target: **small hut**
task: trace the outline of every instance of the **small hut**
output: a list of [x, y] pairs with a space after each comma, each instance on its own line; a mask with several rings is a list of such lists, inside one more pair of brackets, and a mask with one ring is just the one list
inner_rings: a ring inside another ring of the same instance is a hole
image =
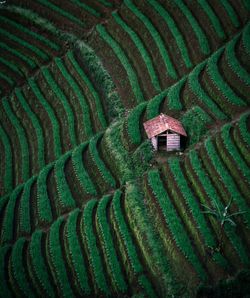
[[154, 118], [145, 122], [143, 125], [145, 130], [148, 137], [151, 141], [154, 148], [154, 150], [164, 150], [168, 151], [181, 150], [186, 139], [187, 135], [180, 121], [162, 113]]

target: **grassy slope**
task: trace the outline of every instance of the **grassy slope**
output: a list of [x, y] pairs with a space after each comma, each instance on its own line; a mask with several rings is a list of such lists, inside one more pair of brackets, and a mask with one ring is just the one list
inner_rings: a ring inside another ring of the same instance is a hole
[[[195, 294], [197, 286], [202, 282], [209, 285], [229, 276], [234, 276], [237, 271], [246, 268], [249, 256], [249, 166], [249, 113], [245, 113], [248, 109], [249, 67], [241, 62], [249, 56], [249, 25], [242, 34], [226, 46], [226, 51], [222, 48], [194, 69], [190, 75], [179, 77], [177, 84], [164, 86], [165, 90], [146, 103], [141, 103], [123, 119], [122, 109], [111, 82], [103, 72], [97, 72], [101, 64], [80, 40], [75, 52], [85, 54], [84, 62], [89, 64], [89, 70], [97, 74], [97, 85], [101, 85], [104, 79], [106, 96], [104, 109], [109, 116], [117, 119], [101, 134], [96, 134], [90, 141], [76, 147], [73, 114], [65, 96], [61, 93], [70, 125], [64, 124], [74, 140], [72, 150], [61, 156], [55, 145], [57, 161], [26, 182], [29, 177], [28, 171], [33, 172], [25, 160], [32, 137], [26, 141], [23, 124], [18, 121], [5, 98], [4, 107], [17, 131], [21, 146], [24, 185], [17, 188], [11, 194], [0, 199], [0, 219], [1, 242], [0, 255], [2, 259], [0, 271], [1, 279], [6, 280], [2, 293], [14, 292], [20, 294], [46, 293], [53, 297], [56, 292], [62, 295], [75, 295], [79, 293], [113, 295], [121, 293], [138, 296], [142, 294], [149, 297], [159, 296], [164, 297], [175, 295], [182, 296]], [[194, 149], [180, 158], [169, 159], [165, 169], [154, 157], [149, 144], [145, 139], [142, 128], [142, 121], [156, 115], [160, 110], [181, 118], [190, 136], [189, 143]], [[231, 196], [234, 200], [229, 212], [244, 211], [248, 212], [236, 219], [237, 230], [227, 225], [221, 236], [218, 222], [211, 217], [203, 215], [201, 203], [214, 207], [216, 202], [223, 208]], [[202, 28], [193, 18], [192, 9], [184, 5], [179, 5], [180, 13], [184, 14], [192, 26], [203, 53], [208, 54], [209, 45]], [[46, 140], [41, 136], [42, 129], [37, 118], [20, 94], [19, 100], [35, 129], [38, 140], [40, 170], [44, 164], [42, 152]], [[141, 76], [137, 69], [133, 69], [131, 53], [111, 37], [115, 53], [127, 69], [126, 75]], [[233, 27], [240, 29], [239, 15], [243, 4], [234, 7], [224, 0], [223, 6]], [[134, 33], [119, 19], [119, 23], [126, 29], [142, 55], [148, 52], [140, 32]], [[8, 151], [12, 148], [5, 131], [1, 129], [5, 160], [3, 167], [13, 158]], [[57, 59], [56, 64], [78, 96], [82, 92]], [[225, 38], [223, 29], [210, 7], [207, 13], [219, 36]], [[171, 31], [179, 33], [178, 47], [185, 43], [179, 25], [174, 18], [170, 21]], [[125, 3], [143, 20], [141, 10], [147, 14], [144, 5], [135, 7], [131, 0]], [[11, 191], [10, 172], [1, 171], [6, 190]], [[77, 259], [89, 265], [85, 278], [81, 279], [79, 272], [86, 270], [76, 265]], [[225, 290], [226, 284], [213, 288], [200, 288], [200, 296], [207, 292], [216, 294], [217, 288]], [[138, 86], [131, 88], [142, 101], [144, 90], [139, 77]], [[62, 91], [45, 72], [47, 80], [59, 96]], [[164, 53], [161, 37], [156, 34], [153, 39], [161, 46], [160, 53]], [[95, 133], [107, 127], [106, 119], [99, 118], [101, 124]], [[100, 26], [98, 32], [116, 36], [111, 26], [108, 33]], [[44, 259], [41, 267], [35, 269], [34, 265], [38, 257]], [[221, 238], [224, 245], [218, 253], [214, 251]], [[155, 29], [147, 17], [147, 29], [154, 33]], [[195, 148], [196, 143], [205, 135], [212, 135]], [[48, 4], [55, 11], [67, 18], [65, 12]], [[148, 71], [157, 80], [151, 61]], [[45, 237], [34, 231], [46, 227]], [[162, 15], [167, 8], [159, 4], [158, 10]], [[19, 107], [14, 105], [14, 111], [21, 117]], [[68, 52], [69, 61], [74, 64], [74, 57]], [[35, 211], [27, 209], [29, 199]], [[57, 187], [51, 188], [52, 175]], [[218, 125], [209, 130], [214, 119]], [[220, 125], [225, 122], [229, 125], [220, 130]], [[189, 47], [180, 49], [188, 55]], [[100, 1], [105, 7], [110, 1]], [[97, 94], [92, 91], [92, 98], [97, 99]], [[111, 193], [112, 197], [107, 196], [100, 199], [106, 193]], [[95, 199], [89, 200], [94, 197], [100, 201], [98, 207]], [[85, 8], [92, 14], [97, 11]], [[241, 21], [245, 22], [247, 18], [244, 14]], [[144, 58], [149, 61], [151, 57], [147, 54]], [[77, 211], [76, 207], [80, 207], [84, 213]], [[204, 0], [201, 6], [208, 8]], [[105, 59], [105, 50], [100, 59]], [[114, 80], [115, 72], [110, 72]], [[235, 35], [234, 29], [229, 36]], [[238, 81], [234, 85], [235, 75]], [[108, 104], [110, 98], [114, 104]], [[21, 236], [27, 237], [28, 243]], [[70, 21], [76, 20], [71, 16]]]

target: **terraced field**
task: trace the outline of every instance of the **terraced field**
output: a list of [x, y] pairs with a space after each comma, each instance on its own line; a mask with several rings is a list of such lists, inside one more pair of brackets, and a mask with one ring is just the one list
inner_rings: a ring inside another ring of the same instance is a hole
[[[246, 297], [250, 292], [250, 114], [250, 6], [247, 0], [234, 1], [138, 0], [111, 1], [107, 0], [79, 0], [63, 1], [51, 0], [25, 1], [11, 0], [0, 4], [0, 194], [0, 297]], [[153, 150], [143, 128], [143, 122], [163, 113], [181, 120], [188, 135], [185, 151], [179, 153], [158, 153]]]

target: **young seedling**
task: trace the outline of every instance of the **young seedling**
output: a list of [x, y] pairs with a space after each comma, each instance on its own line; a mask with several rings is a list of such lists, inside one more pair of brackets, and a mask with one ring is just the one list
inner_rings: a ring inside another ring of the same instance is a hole
[[223, 243], [222, 239], [223, 235], [223, 231], [226, 223], [228, 223], [234, 227], [236, 227], [236, 224], [234, 220], [232, 219], [235, 217], [243, 214], [247, 211], [240, 211], [232, 213], [229, 213], [229, 209], [232, 203], [232, 199], [231, 198], [227, 205], [226, 205], [223, 210], [223, 207], [219, 207], [218, 203], [215, 200], [215, 207], [214, 209], [209, 207], [204, 204], [201, 205], [207, 210], [201, 212], [212, 216], [213, 216], [217, 219], [220, 224], [219, 240], [218, 245], [213, 251], [219, 252], [221, 249]]

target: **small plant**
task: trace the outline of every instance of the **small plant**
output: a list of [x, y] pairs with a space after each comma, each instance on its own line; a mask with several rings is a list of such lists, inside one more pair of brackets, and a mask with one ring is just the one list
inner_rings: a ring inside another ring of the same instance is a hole
[[226, 205], [223, 210], [223, 207], [219, 207], [219, 206], [215, 199], [215, 209], [213, 209], [203, 204], [201, 205], [208, 210], [201, 212], [213, 216], [219, 221], [220, 225], [219, 241], [218, 246], [212, 251], [220, 251], [223, 243], [222, 239], [223, 233], [224, 228], [226, 223], [229, 223], [231, 226], [236, 227], [236, 223], [235, 222], [232, 218], [241, 215], [247, 211], [240, 211], [232, 213], [229, 213], [229, 209], [232, 203], [232, 199], [231, 198], [227, 205]]

